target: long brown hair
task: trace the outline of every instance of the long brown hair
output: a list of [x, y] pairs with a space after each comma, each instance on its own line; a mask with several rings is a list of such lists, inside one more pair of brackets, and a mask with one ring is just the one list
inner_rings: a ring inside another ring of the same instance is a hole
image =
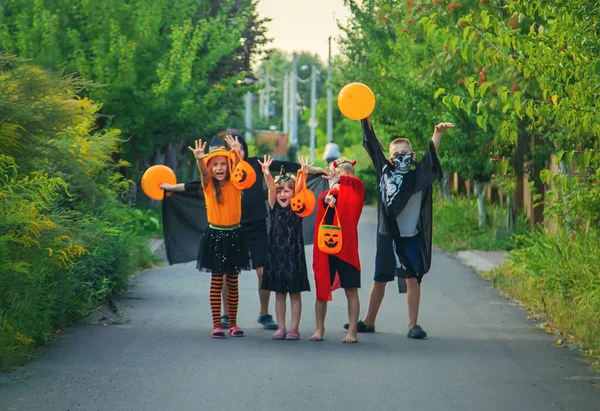
[[[217, 203], [221, 204], [222, 200], [221, 183], [225, 184], [224, 183], [230, 180], [230, 172], [229, 165], [227, 165], [226, 177], [225, 178], [222, 182], [211, 176], [213, 184], [215, 188]], [[209, 166], [212, 159], [211, 159], [208, 163]], [[211, 173], [212, 175], [212, 170]]]

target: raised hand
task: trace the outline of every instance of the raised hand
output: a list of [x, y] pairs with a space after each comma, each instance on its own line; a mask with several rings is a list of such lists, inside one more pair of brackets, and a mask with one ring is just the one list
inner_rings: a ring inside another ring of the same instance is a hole
[[236, 135], [235, 140], [231, 135], [227, 135], [224, 139], [224, 140], [228, 145], [230, 148], [239, 152], [241, 151], [243, 147], [239, 141], [238, 137]]
[[332, 187], [340, 181], [340, 175], [336, 172], [330, 169], [327, 169], [322, 176], [322, 178], [324, 178], [330, 181], [330, 183], [331, 187]]
[[447, 122], [443, 122], [438, 124], [435, 126], [435, 131], [438, 132], [442, 133], [449, 129], [454, 127], [454, 124]]
[[308, 161], [308, 157], [302, 157], [302, 156], [298, 158], [301, 166], [302, 171], [303, 171], [307, 176], [309, 171], [314, 164], [314, 163], [309, 164]]
[[207, 143], [208, 142], [203, 143], [201, 139], [199, 140], [195, 140], [195, 148], [188, 146], [189, 150], [193, 152], [194, 156], [197, 160], [201, 160], [206, 157], [205, 151]]
[[268, 175], [270, 174], [270, 167], [273, 161], [273, 160], [269, 154], [269, 156], [265, 155], [262, 163], [259, 159], [258, 162], [261, 165], [263, 174]]

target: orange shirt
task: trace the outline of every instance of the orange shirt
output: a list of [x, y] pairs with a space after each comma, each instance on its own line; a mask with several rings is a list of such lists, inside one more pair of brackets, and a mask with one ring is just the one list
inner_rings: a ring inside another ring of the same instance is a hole
[[233, 226], [240, 223], [242, 210], [241, 205], [241, 190], [238, 189], [228, 180], [221, 189], [221, 203], [217, 203], [216, 190], [212, 178], [211, 178], [207, 187], [203, 187], [207, 212], [207, 219], [210, 224], [221, 226]]

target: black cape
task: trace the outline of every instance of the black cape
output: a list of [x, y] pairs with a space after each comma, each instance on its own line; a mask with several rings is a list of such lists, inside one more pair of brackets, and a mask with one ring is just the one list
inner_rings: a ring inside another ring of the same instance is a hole
[[[197, 259], [199, 247], [204, 233], [208, 225], [205, 202], [200, 180], [185, 182], [185, 192], [165, 192], [162, 207], [163, 230], [166, 255], [169, 265], [193, 261]], [[269, 219], [268, 190], [262, 176], [262, 170], [256, 157], [251, 157], [246, 160], [257, 172], [257, 180], [254, 185], [242, 192], [242, 224], [250, 224], [262, 220], [266, 220], [268, 233]], [[329, 190], [328, 181], [319, 175], [309, 175], [307, 179], [307, 187], [312, 190], [317, 198], [324, 191]], [[303, 219], [303, 232], [305, 245], [313, 244], [316, 215], [316, 212]], [[299, 168], [299, 164], [290, 162], [274, 161], [271, 167], [274, 173], [278, 173], [282, 164], [287, 172], [296, 172]]]
[[[422, 160], [414, 165], [408, 173], [402, 175], [395, 171], [394, 167], [385, 156], [382, 147], [375, 134], [370, 121], [366, 119], [361, 121], [363, 134], [363, 145], [373, 162], [377, 173], [378, 189], [378, 230], [376, 264], [381, 274], [394, 275], [398, 277], [399, 293], [406, 293], [406, 286], [405, 277], [417, 277], [420, 282], [423, 275], [429, 271], [431, 266], [432, 246], [432, 186], [435, 181], [442, 177], [443, 173], [437, 157], [434, 144], [430, 142], [429, 148]], [[396, 219], [403, 210], [411, 196], [422, 191], [422, 200], [417, 228], [424, 273], [414, 276], [415, 270], [406, 255], [402, 246], [402, 239]]]

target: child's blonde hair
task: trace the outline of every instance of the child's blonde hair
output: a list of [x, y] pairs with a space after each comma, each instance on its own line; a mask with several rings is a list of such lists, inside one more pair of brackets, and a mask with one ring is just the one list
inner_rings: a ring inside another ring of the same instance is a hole
[[390, 155], [392, 155], [392, 148], [397, 144], [407, 144], [410, 148], [411, 151], [413, 151], [412, 145], [409, 139], [403, 138], [396, 138], [390, 143], [389, 148]]
[[356, 161], [352, 161], [347, 158], [343, 157], [340, 157], [340, 158], [334, 161], [333, 164], [335, 171], [339, 174], [348, 174], [354, 176], [354, 165]]

